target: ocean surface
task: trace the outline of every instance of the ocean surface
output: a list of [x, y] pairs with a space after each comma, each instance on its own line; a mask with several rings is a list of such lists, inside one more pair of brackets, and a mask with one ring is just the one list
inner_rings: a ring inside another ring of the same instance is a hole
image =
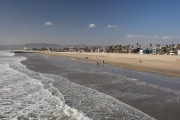
[[[39, 73], [28, 70], [25, 66], [20, 63], [20, 61], [27, 59], [24, 57], [18, 57], [13, 55], [15, 54], [6, 52], [0, 52], [0, 119], [3, 120], [33, 120], [38, 119], [47, 120], [51, 119], [52, 120], [90, 120], [92, 119], [86, 116], [81, 112], [76, 109], [69, 106], [65, 103], [64, 98], [60, 91], [53, 87], [52, 82], [53, 84], [54, 80], [46, 77]], [[62, 79], [64, 78], [59, 78]]]
[[105, 64], [104, 67], [101, 63], [98, 69], [96, 64], [62, 57], [52, 57], [52, 56], [27, 53], [19, 54], [15, 55], [12, 53], [0, 51], [0, 115], [0, 119], [5, 120], [32, 120], [36, 119], [41, 120], [91, 120], [91, 119], [98, 120], [152, 120], [155, 118], [159, 120], [180, 120], [179, 110], [180, 112], [180, 80], [179, 78], [160, 75], [156, 74], [122, 69], [110, 66]]
[[[64, 77], [59, 75], [42, 73], [36, 72], [30, 70], [24, 65], [20, 62], [28, 59], [22, 56], [16, 56], [12, 53], [0, 51], [0, 119], [3, 120], [89, 120], [93, 119], [96, 120], [115, 119], [129, 120], [134, 119], [147, 119], [151, 120], [152, 118], [146, 114], [132, 107], [117, 100], [112, 97], [99, 92], [96, 90], [82, 86], [78, 84], [72, 82]], [[77, 107], [71, 106], [66, 104], [66, 100], [76, 103]], [[76, 109], [81, 108], [80, 110]]]

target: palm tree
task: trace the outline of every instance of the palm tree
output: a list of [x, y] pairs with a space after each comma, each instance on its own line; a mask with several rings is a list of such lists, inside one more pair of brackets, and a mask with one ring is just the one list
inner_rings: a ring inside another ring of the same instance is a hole
[[89, 47], [85, 46], [84, 47], [85, 52], [87, 52], [88, 48]]
[[128, 53], [129, 51], [129, 45], [125, 45], [126, 52]]
[[161, 47], [160, 43], [158, 47], [161, 48]]
[[134, 46], [132, 44], [130, 47], [131, 52], [130, 50], [131, 54], [132, 53]]
[[172, 50], [172, 46], [170, 45], [169, 44], [169, 49]]
[[98, 48], [95, 46], [93, 46], [92, 50], [93, 48], [93, 52], [96, 52], [94, 51]]
[[135, 48], [133, 47], [135, 46], [131, 45], [131, 49]]
[[113, 45], [112, 46], [108, 46], [107, 48], [107, 52], [112, 53], [113, 53], [114, 50]]
[[172, 44], [172, 48], [174, 52], [175, 46], [175, 44]]
[[118, 52], [119, 54], [120, 50], [120, 46], [119, 45], [115, 45], [114, 47], [117, 53]]
[[160, 47], [159, 46], [159, 44], [156, 44], [156, 48]]
[[168, 46], [166, 43], [166, 48], [167, 50]]
[[150, 48], [152, 48], [152, 43], [150, 43]]
[[122, 45], [123, 51], [126, 51], [126, 46], [124, 45], [123, 47]]
[[53, 51], [53, 48], [48, 49], [51, 51]]
[[122, 51], [122, 45], [119, 45], [119, 52]]
[[178, 49], [180, 49], [180, 44], [176, 45], [178, 46]]
[[114, 49], [117, 53], [118, 49], [118, 45], [115, 45], [114, 48]]
[[136, 46], [136, 48], [140, 45], [137, 43]]
[[166, 43], [166, 49], [165, 53], [168, 54], [169, 54], [169, 47]]
[[121, 46], [123, 45], [119, 45], [119, 48], [123, 47]]

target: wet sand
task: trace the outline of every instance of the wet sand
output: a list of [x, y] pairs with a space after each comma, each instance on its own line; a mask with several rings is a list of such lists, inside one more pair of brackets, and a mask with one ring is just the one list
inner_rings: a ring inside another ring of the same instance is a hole
[[98, 62], [102, 63], [104, 59], [105, 63], [106, 64], [107, 64], [122, 68], [135, 70], [142, 71], [151, 72], [166, 75], [178, 77], [180, 77], [180, 61], [177, 60], [180, 60], [180, 56], [175, 56], [177, 55], [171, 56], [173, 55], [149, 55], [129, 54], [110, 53], [86, 53], [68, 52], [40, 52], [38, 53], [45, 54], [55, 56], [60, 56], [74, 58], [80, 60], [82, 60], [94, 62]]
[[[120, 70], [105, 64], [105, 67], [100, 66], [102, 71], [96, 69], [96, 63], [89, 63], [58, 57], [43, 56], [36, 54], [30, 55], [23, 55], [29, 58], [21, 63], [26, 65], [28, 69], [38, 72], [54, 74], [62, 76], [70, 80], [71, 81], [90, 88], [94, 89], [111, 96], [138, 109], [159, 120], [180, 120], [180, 113], [179, 115], [180, 108], [180, 91], [171, 89], [171, 87], [167, 87], [158, 85], [150, 84], [134, 79], [130, 75], [131, 71], [124, 70], [122, 69]], [[162, 76], [154, 74], [147, 74], [142, 72], [134, 73], [139, 75], [137, 76], [142, 76], [145, 74], [144, 81], [152, 80], [159, 81]], [[170, 77], [165, 77], [162, 81], [169, 81], [168, 86], [171, 82], [175, 84], [180, 85], [180, 81], [178, 78]], [[71, 101], [67, 100], [71, 106], [77, 106]], [[95, 67], [94, 71], [91, 70]], [[58, 87], [57, 85], [54, 86]]]

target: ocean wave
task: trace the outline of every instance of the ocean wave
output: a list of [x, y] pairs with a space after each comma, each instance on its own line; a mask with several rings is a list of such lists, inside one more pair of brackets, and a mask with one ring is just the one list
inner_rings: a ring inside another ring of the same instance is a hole
[[10, 56], [14, 56], [15, 54], [10, 52], [4, 51], [0, 51], [0, 57]]
[[[0, 59], [1, 62], [0, 67], [0, 73], [1, 77], [0, 82], [1, 87], [0, 90], [0, 119], [8, 120], [11, 119], [11, 120], [18, 119], [42, 119], [46, 120], [50, 119], [73, 120], [88, 120], [92, 119], [88, 117], [78, 110], [67, 105], [64, 100], [64, 96], [55, 88], [51, 85], [50, 86], [51, 82], [52, 81], [47, 79], [46, 84], [42, 84], [40, 80], [34, 78], [41, 78], [41, 80], [46, 79], [38, 73], [31, 72], [27, 70], [26, 69], [19, 61], [24, 59], [21, 58], [19, 59], [12, 58], [11, 60], [7, 61]], [[3, 53], [4, 56], [7, 53]], [[29, 76], [28, 74], [26, 75], [25, 73], [29, 73]], [[22, 71], [24, 72], [19, 72]]]
[[110, 96], [99, 92], [96, 90], [82, 86], [78, 84], [74, 83], [63, 77], [51, 74], [44, 74], [28, 70], [25, 66], [19, 62], [27, 58], [14, 56], [10, 59], [0, 59], [0, 76], [3, 76], [0, 80], [0, 113], [0, 119], [6, 120], [13, 119], [41, 119], [46, 120], [50, 119], [63, 120], [89, 120], [93, 119], [98, 120], [116, 120], [120, 119], [129, 120], [139, 120], [143, 119], [150, 120], [154, 120], [154, 118]]

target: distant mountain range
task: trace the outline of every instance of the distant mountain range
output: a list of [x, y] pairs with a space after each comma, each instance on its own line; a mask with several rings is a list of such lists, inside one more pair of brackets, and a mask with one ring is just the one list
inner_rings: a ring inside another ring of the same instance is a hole
[[89, 46], [87, 45], [63, 45], [55, 44], [41, 43], [28, 43], [28, 44], [14, 45], [0, 45], [0, 50], [10, 50], [8, 49], [12, 50], [17, 49], [22, 49], [26, 48], [30, 49], [35, 48], [59, 48], [72, 47], [70, 46], [76, 47], [80, 47]]
[[43, 47], [48, 48], [52, 48], [50, 47], [55, 48], [60, 48], [63, 46], [55, 44], [40, 43], [27, 43], [29, 44], [25, 44], [13, 45], [0, 45], [0, 49], [2, 50], [13, 49], [19, 49], [30, 48], [28, 49], [35, 48], [39, 48], [37, 47], [42, 48]]

